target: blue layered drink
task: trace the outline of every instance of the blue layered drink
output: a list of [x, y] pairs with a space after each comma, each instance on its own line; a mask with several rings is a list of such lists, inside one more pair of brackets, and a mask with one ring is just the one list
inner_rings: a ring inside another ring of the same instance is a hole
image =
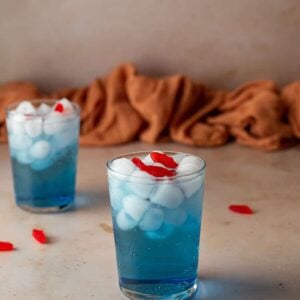
[[17, 205], [28, 211], [35, 212], [55, 212], [68, 209], [74, 203], [76, 176], [76, 172], [80, 118], [80, 112], [78, 106], [73, 104], [64, 98], [56, 101], [39, 100], [21, 102], [8, 108], [7, 113], [7, 127], [15, 194]]
[[117, 158], [108, 162], [109, 195], [112, 209], [112, 213], [120, 289], [129, 299], [184, 299], [190, 297], [196, 290], [199, 242], [201, 223], [203, 191], [205, 167], [204, 161], [197, 157], [183, 153], [163, 152], [154, 151], [150, 153], [136, 153]]

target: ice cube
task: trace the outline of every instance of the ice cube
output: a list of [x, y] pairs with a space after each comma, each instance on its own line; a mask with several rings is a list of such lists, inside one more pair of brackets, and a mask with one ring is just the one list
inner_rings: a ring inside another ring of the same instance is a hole
[[121, 158], [113, 160], [110, 166], [112, 170], [118, 173], [125, 175], [126, 177], [131, 175], [134, 171], [135, 170], [135, 166], [132, 162], [132, 161], [126, 158]]
[[150, 202], [134, 195], [129, 195], [123, 199], [123, 203], [124, 211], [134, 220], [138, 223], [143, 217], [150, 206]]
[[78, 128], [74, 127], [76, 128], [73, 128], [67, 129], [54, 135], [54, 137], [53, 139], [56, 144], [56, 147], [60, 150], [65, 148], [71, 145], [76, 142], [77, 142], [78, 136]]
[[[185, 176], [177, 178], [176, 181], [177, 181], [184, 192], [185, 196], [188, 198], [195, 194], [201, 187], [203, 184], [203, 175], [199, 173], [196, 172], [199, 172], [204, 166], [204, 161], [195, 156], [186, 156], [180, 163], [176, 171], [178, 175], [185, 175]], [[192, 174], [190, 175], [187, 174]]]
[[149, 198], [150, 194], [155, 190], [155, 181], [154, 181], [152, 176], [145, 172], [140, 170], [135, 170], [129, 178], [128, 187], [133, 193], [145, 199]]
[[64, 108], [64, 112], [69, 113], [73, 112], [74, 108], [71, 102], [66, 98], [63, 98], [56, 103], [58, 103], [62, 104]]
[[189, 176], [186, 178], [178, 178], [177, 181], [184, 193], [187, 198], [189, 198], [202, 188], [203, 182], [203, 176], [198, 174], [197, 176]]
[[153, 231], [146, 231], [145, 234], [149, 239], [156, 240], [161, 240], [165, 239], [169, 237], [173, 234], [174, 230], [174, 226], [171, 226], [173, 225], [163, 223], [159, 230]]
[[187, 214], [185, 210], [181, 208], [177, 208], [179, 209], [170, 210], [166, 210], [165, 213], [165, 223], [170, 224], [176, 226], [182, 225], [186, 220], [187, 218]]
[[157, 189], [157, 190], [151, 197], [151, 202], [155, 203], [159, 205], [170, 209], [174, 209], [178, 207], [183, 201], [184, 199], [184, 195], [181, 189], [175, 184], [170, 182], [165, 182], [167, 183], [159, 183]]
[[49, 154], [51, 150], [51, 147], [49, 143], [45, 140], [39, 140], [31, 146], [30, 151], [31, 156], [36, 159], [42, 159], [46, 158]]
[[176, 154], [172, 156], [176, 163], [179, 164], [180, 164], [180, 162], [188, 155], [184, 153], [179, 153], [177, 154]]
[[8, 131], [9, 133], [18, 134], [23, 134], [25, 131], [24, 125], [25, 119], [26, 117], [22, 114], [15, 111], [11, 111], [8, 116], [7, 123], [8, 127]]
[[197, 165], [189, 163], [182, 164], [180, 163], [176, 170], [178, 176], [179, 175], [180, 175], [192, 173], [199, 171], [200, 169]]
[[44, 116], [48, 114], [52, 111], [52, 108], [48, 105], [44, 103], [42, 103], [37, 109], [37, 111], [38, 115], [43, 116]]
[[146, 213], [143, 218], [139, 225], [140, 229], [144, 231], [154, 231], [158, 230], [161, 226], [163, 222], [164, 218], [164, 215], [163, 210], [155, 207], [151, 207]]
[[43, 128], [44, 132], [48, 135], [53, 135], [59, 132], [61, 132], [68, 127], [68, 120], [64, 118], [64, 117], [61, 113], [53, 111], [47, 115], [46, 116], [44, 121]]
[[32, 144], [32, 140], [27, 135], [23, 134], [9, 134], [9, 143], [10, 147], [14, 149], [21, 150], [28, 149]]
[[202, 160], [195, 156], [190, 155], [188, 156], [187, 156], [181, 160], [179, 165], [176, 170], [178, 174], [190, 173], [198, 171], [203, 168], [204, 164], [204, 163]]
[[48, 157], [44, 159], [37, 159], [33, 160], [33, 161], [30, 165], [30, 167], [34, 170], [38, 171], [42, 171], [46, 169], [52, 165], [53, 163], [53, 159], [52, 161], [51, 156]]
[[16, 110], [17, 112], [22, 114], [25, 115], [34, 115], [36, 114], [36, 110], [34, 106], [28, 101], [23, 101], [17, 106]]
[[16, 153], [16, 158], [20, 164], [24, 164], [27, 165], [32, 163], [33, 162], [33, 158], [32, 157], [29, 153], [29, 152], [25, 150], [21, 150]]
[[118, 214], [116, 218], [116, 222], [119, 228], [122, 230], [126, 231], [134, 228], [137, 224], [137, 222], [130, 217], [124, 210], [121, 210]]
[[156, 162], [152, 163], [153, 166], [156, 166], [166, 168], [163, 164]]
[[39, 136], [42, 132], [42, 119], [38, 117], [35, 118], [27, 119], [26, 118], [24, 125], [25, 130], [26, 134], [32, 138], [35, 138]]
[[153, 163], [153, 161], [150, 155], [150, 154], [146, 155], [142, 160], [144, 163], [144, 164], [148, 165], [152, 165]]
[[109, 189], [110, 201], [112, 209], [116, 211], [120, 211], [123, 207], [123, 200], [125, 197], [126, 192], [122, 186], [115, 186], [110, 183], [109, 185]]

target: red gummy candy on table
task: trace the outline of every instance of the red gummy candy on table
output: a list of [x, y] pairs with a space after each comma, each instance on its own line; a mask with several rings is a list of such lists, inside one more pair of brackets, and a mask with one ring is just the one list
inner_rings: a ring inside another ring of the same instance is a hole
[[14, 247], [12, 243], [8, 242], [0, 241], [0, 251], [10, 251], [14, 250]]
[[155, 166], [151, 166], [144, 164], [140, 158], [138, 158], [134, 157], [133, 159], [132, 157], [132, 162], [141, 170], [146, 172], [151, 175], [157, 177], [163, 177], [165, 176], [170, 177], [176, 175], [176, 172], [173, 170], [169, 170], [163, 167]]
[[36, 241], [37, 241], [42, 244], [46, 244], [47, 243], [47, 239], [45, 234], [43, 230], [35, 229], [32, 230], [32, 235]]
[[57, 103], [59, 104], [55, 104], [57, 105], [55, 106], [54, 111], [58, 112], [63, 113], [64, 109], [63, 105], [61, 103]]
[[174, 169], [177, 168], [178, 165], [173, 158], [163, 153], [157, 152], [151, 152], [150, 155], [153, 161], [156, 162], [163, 164], [165, 167]]
[[252, 209], [249, 206], [245, 205], [231, 205], [230, 204], [229, 209], [232, 211], [236, 213], [245, 214], [252, 214], [254, 213]]

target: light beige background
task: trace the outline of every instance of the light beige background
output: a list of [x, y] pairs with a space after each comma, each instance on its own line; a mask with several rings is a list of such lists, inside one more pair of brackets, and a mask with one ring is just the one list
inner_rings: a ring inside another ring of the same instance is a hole
[[49, 90], [61, 87], [86, 84], [96, 76], [103, 75], [123, 61], [130, 61], [136, 63], [140, 71], [154, 75], [163, 75], [178, 72], [184, 73], [195, 79], [204, 81], [218, 87], [232, 87], [247, 80], [262, 78], [271, 78], [282, 84], [300, 78], [300, 1], [294, 0], [128, 0], [0, 0], [0, 82], [16, 79], [30, 79], [44, 89]]

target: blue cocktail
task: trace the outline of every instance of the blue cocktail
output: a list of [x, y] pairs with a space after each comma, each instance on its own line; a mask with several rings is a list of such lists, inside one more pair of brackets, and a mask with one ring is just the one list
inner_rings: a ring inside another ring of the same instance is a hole
[[76, 105], [72, 104], [66, 99], [55, 101], [24, 101], [18, 104], [11, 106], [7, 111], [7, 125], [15, 194], [17, 205], [26, 210], [33, 212], [55, 212], [68, 209], [74, 202], [76, 179], [76, 172], [78, 145], [79, 127], [80, 116], [79, 109]]
[[[117, 158], [108, 162], [109, 189], [112, 212], [120, 288], [125, 295], [132, 299], [184, 299], [190, 297], [196, 289], [199, 243], [201, 221], [205, 162], [199, 158], [187, 154], [166, 152], [167, 156], [173, 158], [178, 165], [171, 174], [161, 176], [163, 169], [172, 170], [162, 163], [151, 161], [151, 155], [144, 153], [137, 153]], [[136, 164], [132, 162], [132, 157], [139, 157], [141, 162]], [[150, 170], [148, 174], [148, 166], [155, 167]]]

